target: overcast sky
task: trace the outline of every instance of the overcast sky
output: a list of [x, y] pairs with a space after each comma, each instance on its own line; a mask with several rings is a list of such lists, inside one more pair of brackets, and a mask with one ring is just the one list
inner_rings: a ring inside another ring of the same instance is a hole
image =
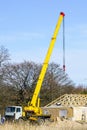
[[[24, 60], [33, 61], [41, 63], [43, 63], [49, 44], [55, 28], [60, 13], [62, 10], [65, 14], [65, 32], [66, 54], [66, 72], [69, 76], [77, 85], [80, 84], [87, 84], [87, 58], [86, 60], [87, 52], [87, 0], [34, 0], [4, 0], [0, 0], [0, 45], [4, 46], [8, 49], [11, 56], [11, 62], [23, 62]], [[51, 57], [50, 62], [54, 62], [59, 63], [61, 68], [62, 66], [62, 53], [63, 55], [62, 48], [63, 43], [62, 41], [63, 37], [62, 32], [62, 26], [61, 26], [57, 39], [56, 44]]]

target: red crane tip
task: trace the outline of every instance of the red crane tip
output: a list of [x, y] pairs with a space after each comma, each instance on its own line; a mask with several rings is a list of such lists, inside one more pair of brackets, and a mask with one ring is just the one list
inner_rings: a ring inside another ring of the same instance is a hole
[[60, 16], [61, 14], [64, 18], [65, 14], [62, 12], [60, 12]]

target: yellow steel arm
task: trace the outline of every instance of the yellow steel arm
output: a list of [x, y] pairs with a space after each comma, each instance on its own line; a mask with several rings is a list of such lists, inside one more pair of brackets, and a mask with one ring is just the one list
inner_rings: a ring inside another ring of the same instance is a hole
[[64, 16], [66, 15], [62, 12], [61, 11], [56, 27], [54, 33], [51, 40], [50, 45], [48, 49], [48, 51], [44, 61], [42, 69], [40, 74], [39, 77], [35, 90], [31, 101], [30, 106], [36, 107], [36, 106], [38, 95], [40, 91], [43, 80], [47, 69], [50, 58], [54, 47], [58, 32], [59, 32], [59, 29]]

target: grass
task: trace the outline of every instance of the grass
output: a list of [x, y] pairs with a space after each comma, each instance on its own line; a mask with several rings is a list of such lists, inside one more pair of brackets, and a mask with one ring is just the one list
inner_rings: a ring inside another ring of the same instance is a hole
[[73, 123], [67, 123], [64, 122], [60, 123], [54, 123], [47, 125], [40, 125], [42, 126], [35, 125], [31, 125], [27, 123], [6, 123], [2, 125], [0, 125], [0, 130], [87, 130], [87, 124], [79, 124], [77, 125]]

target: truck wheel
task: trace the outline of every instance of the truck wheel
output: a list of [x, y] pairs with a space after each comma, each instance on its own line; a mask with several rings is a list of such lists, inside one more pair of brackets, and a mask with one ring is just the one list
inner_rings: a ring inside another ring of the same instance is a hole
[[37, 122], [38, 122], [38, 125], [44, 125], [45, 121], [44, 119], [40, 118], [39, 118]]
[[24, 121], [22, 117], [21, 116], [18, 120], [18, 123], [23, 123]]

